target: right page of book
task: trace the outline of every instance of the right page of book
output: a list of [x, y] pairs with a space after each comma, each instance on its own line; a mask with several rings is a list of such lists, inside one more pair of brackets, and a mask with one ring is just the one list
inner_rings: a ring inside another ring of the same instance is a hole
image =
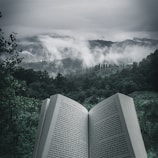
[[[138, 127], [138, 119], [137, 121], [135, 112], [133, 115], [133, 109], [132, 111], [134, 105], [130, 97], [118, 93], [106, 99], [98, 104], [90, 110], [89, 115], [89, 157], [92, 158], [147, 158], [144, 146], [143, 145], [140, 130]], [[136, 134], [137, 138], [139, 138], [140, 143], [138, 141], [133, 144], [134, 140], [131, 140], [135, 134]], [[140, 151], [135, 151], [135, 149], [139, 146]], [[131, 115], [128, 114], [130, 111], [126, 112], [125, 113], [126, 109], [131, 111]], [[136, 129], [136, 132], [134, 133], [130, 131], [134, 127], [133, 132]], [[131, 108], [127, 109], [129, 108], [124, 109], [124, 106], [129, 107]], [[131, 124], [130, 121], [135, 121]], [[133, 145], [136, 145], [134, 149]]]

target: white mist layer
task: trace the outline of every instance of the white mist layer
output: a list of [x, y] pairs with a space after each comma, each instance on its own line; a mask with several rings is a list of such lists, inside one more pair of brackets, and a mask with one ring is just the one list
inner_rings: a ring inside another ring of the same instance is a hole
[[[29, 41], [23, 41], [20, 43], [24, 46], [28, 46], [24, 50], [21, 55], [24, 57], [24, 62], [39, 62], [43, 61], [52, 62], [58, 60], [60, 61], [64, 59], [69, 58], [76, 60], [81, 60], [83, 64], [83, 67], [89, 67], [105, 62], [103, 63], [114, 64], [118, 64], [122, 63], [125, 64], [129, 64], [133, 62], [138, 62], [140, 61], [148, 55], [153, 52], [158, 48], [158, 43], [154, 44], [154, 45], [149, 42], [144, 41], [144, 44], [142, 41], [136, 40], [135, 39], [135, 44], [130, 44], [125, 42], [121, 45], [120, 46], [117, 42], [113, 44], [109, 47], [105, 46], [106, 47], [101, 47], [97, 46], [93, 48], [91, 48], [87, 39], [83, 37], [78, 38], [77, 36], [71, 34], [71, 36], [53, 35], [41, 35], [36, 38], [39, 39], [35, 42]], [[34, 48], [33, 45], [38, 45], [41, 47]], [[142, 42], [141, 44], [139, 43]]]

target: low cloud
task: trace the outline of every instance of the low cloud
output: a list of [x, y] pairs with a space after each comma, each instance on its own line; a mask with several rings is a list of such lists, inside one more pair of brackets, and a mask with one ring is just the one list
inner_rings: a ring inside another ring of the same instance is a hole
[[[106, 45], [106, 43], [104, 40], [104, 46], [95, 45], [91, 46], [87, 37], [82, 36], [81, 35], [79, 39], [78, 36], [70, 34], [71, 35], [56, 34], [52, 34], [50, 35], [42, 35], [35, 37], [36, 41], [31, 41], [31, 38], [26, 40], [21, 40], [21, 42], [20, 43], [24, 51], [20, 54], [24, 57], [24, 62], [29, 62], [27, 63], [35, 62], [39, 62], [46, 61], [50, 63], [56, 61], [60, 62], [65, 59], [70, 58], [73, 60], [78, 60], [82, 61], [83, 68], [84, 67], [89, 67], [94, 66], [101, 63], [116, 64], [129, 64], [133, 62], [138, 62], [140, 61], [148, 55], [153, 52], [158, 48], [158, 40], [136, 39], [130, 40], [126, 40], [122, 42], [114, 42], [110, 46]], [[63, 64], [61, 62], [60, 66]]]

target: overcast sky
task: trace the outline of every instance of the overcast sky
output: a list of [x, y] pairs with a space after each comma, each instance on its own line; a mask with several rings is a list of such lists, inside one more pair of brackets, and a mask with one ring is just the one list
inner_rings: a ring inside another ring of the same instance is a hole
[[62, 31], [75, 32], [79, 34], [94, 34], [99, 35], [104, 38], [111, 40], [118, 40], [135, 37], [143, 37], [154, 38], [158, 39], [158, 0], [82, 0], [84, 1], [78, 0], [0, 0], [0, 10], [3, 16], [0, 21], [0, 26], [7, 32], [17, 32], [19, 36], [24, 36], [44, 33], [48, 33], [56, 31]]

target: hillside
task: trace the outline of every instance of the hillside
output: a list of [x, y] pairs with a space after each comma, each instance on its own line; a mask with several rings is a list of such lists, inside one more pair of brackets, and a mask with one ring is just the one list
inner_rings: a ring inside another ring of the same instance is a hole
[[92, 40], [86, 39], [79, 39], [75, 36], [71, 35], [49, 34], [42, 34], [44, 35], [33, 36], [19, 39], [18, 42], [19, 48], [23, 50], [19, 55], [24, 58], [20, 65], [26, 69], [32, 68], [37, 71], [47, 71], [50, 76], [56, 76], [58, 72], [65, 75], [84, 70], [88, 69], [100, 64], [117, 65], [117, 66], [122, 65], [126, 65], [131, 64], [134, 62], [139, 62], [153, 51], [158, 48], [158, 40], [148, 39], [141, 39], [139, 38], [129, 39], [122, 41], [109, 41], [96, 39]]

